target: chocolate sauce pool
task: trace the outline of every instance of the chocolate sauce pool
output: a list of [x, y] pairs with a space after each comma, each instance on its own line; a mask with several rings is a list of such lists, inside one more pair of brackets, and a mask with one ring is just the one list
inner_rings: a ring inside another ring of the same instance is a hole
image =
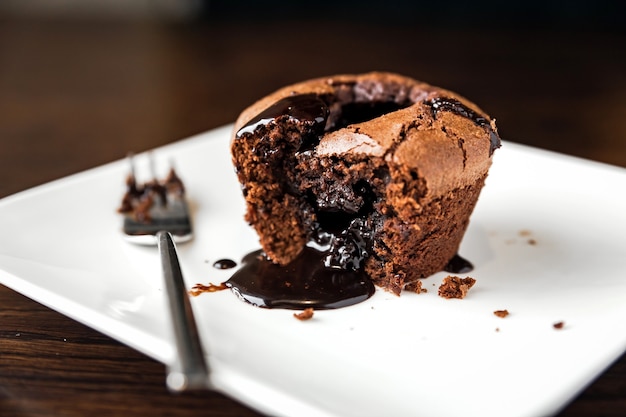
[[[375, 288], [369, 277], [361, 270], [343, 270], [324, 266], [324, 259], [329, 254], [306, 246], [304, 250], [294, 261], [285, 266], [275, 264], [265, 258], [260, 249], [243, 257], [242, 266], [229, 280], [222, 284], [223, 288], [230, 288], [241, 300], [258, 307], [292, 309], [312, 308], [317, 310], [341, 308], [359, 303], [374, 295]], [[469, 273], [474, 266], [468, 261], [457, 254], [444, 266], [444, 271], [451, 273]], [[220, 260], [230, 265], [231, 260]], [[223, 269], [215, 263], [214, 267]]]
[[306, 246], [302, 253], [293, 261], [285, 266], [274, 264], [263, 256], [260, 250], [249, 254], [243, 259], [242, 267], [224, 284], [243, 300], [258, 307], [294, 309], [314, 308], [318, 310], [344, 307], [362, 302], [372, 296], [375, 290], [373, 283], [363, 271], [350, 271], [324, 267], [325, 253]]

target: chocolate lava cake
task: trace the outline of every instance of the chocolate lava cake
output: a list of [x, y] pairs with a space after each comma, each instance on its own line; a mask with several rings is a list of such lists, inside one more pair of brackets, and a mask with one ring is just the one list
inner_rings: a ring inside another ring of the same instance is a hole
[[260, 100], [242, 112], [235, 125], [231, 147], [233, 161], [247, 206], [245, 218], [256, 230], [265, 256], [274, 263], [287, 265], [303, 253], [307, 245], [325, 253], [323, 261], [328, 268], [365, 271], [375, 284], [397, 294], [404, 288], [413, 286], [417, 280], [442, 270], [456, 254], [500, 140], [493, 120], [473, 103], [454, 93], [398, 74], [376, 72], [358, 75], [339, 75], [311, 80], [285, 87]]

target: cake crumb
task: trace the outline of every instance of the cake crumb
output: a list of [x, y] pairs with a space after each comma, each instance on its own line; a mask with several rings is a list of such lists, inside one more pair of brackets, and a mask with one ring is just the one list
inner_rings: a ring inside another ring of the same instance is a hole
[[492, 313], [498, 317], [503, 318], [504, 318], [508, 316], [509, 314], [508, 310], [504, 309], [505, 310], [497, 310]]
[[527, 237], [531, 235], [532, 234], [530, 230], [524, 229], [519, 231], [519, 235], [523, 237]]
[[454, 298], [461, 299], [465, 298], [470, 288], [475, 284], [476, 280], [470, 277], [465, 278], [461, 278], [456, 276], [447, 276], [439, 287], [438, 295], [444, 298], [450, 299]]
[[194, 297], [206, 292], [215, 292], [224, 290], [229, 288], [228, 287], [225, 282], [218, 285], [210, 283], [208, 285], [200, 284], [199, 283], [193, 286], [189, 293], [190, 295], [194, 296]]
[[423, 288], [423, 285], [421, 280], [416, 280], [416, 281], [408, 283], [405, 287], [405, 291], [409, 291], [414, 292], [417, 294], [429, 292], [426, 288]]
[[500, 328], [498, 327], [496, 327], [495, 330], [496, 332], [500, 332]]
[[564, 328], [565, 323], [562, 321], [560, 321], [553, 324], [553, 328], [559, 330]]
[[534, 239], [528, 239], [527, 243], [530, 245], [534, 245], [533, 246], [537, 244], [537, 241]]
[[309, 319], [313, 318], [314, 313], [314, 309], [312, 308], [306, 308], [306, 309], [299, 313], [293, 313], [294, 317], [301, 321], [309, 320]]

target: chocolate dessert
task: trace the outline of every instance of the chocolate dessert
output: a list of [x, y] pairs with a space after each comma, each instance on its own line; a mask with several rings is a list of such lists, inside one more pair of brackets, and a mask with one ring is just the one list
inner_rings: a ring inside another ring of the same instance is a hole
[[245, 218], [257, 231], [265, 258], [277, 265], [289, 265], [314, 250], [324, 268], [336, 271], [362, 271], [377, 285], [398, 294], [404, 287], [414, 288], [417, 280], [442, 270], [454, 259], [490, 166], [494, 150], [501, 146], [494, 121], [474, 104], [455, 93], [395, 74], [376, 72], [359, 75], [341, 75], [311, 80], [285, 87], [262, 99], [243, 111], [236, 122], [231, 147], [233, 161], [247, 206]]

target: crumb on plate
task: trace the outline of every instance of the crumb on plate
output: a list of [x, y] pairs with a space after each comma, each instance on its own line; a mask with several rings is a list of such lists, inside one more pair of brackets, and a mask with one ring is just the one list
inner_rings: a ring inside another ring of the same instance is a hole
[[210, 283], [208, 285], [200, 284], [199, 283], [193, 286], [189, 293], [189, 294], [193, 296], [197, 296], [203, 293], [208, 292], [215, 292], [227, 289], [229, 287], [224, 282], [218, 285]]
[[470, 277], [462, 278], [455, 276], [447, 276], [443, 281], [438, 290], [438, 295], [444, 298], [449, 299], [455, 298], [459, 299], [463, 299], [467, 294], [470, 288], [476, 283], [475, 279]]
[[509, 314], [508, 310], [504, 309], [505, 310], [497, 310], [492, 313], [498, 317], [503, 318], [504, 318], [508, 316]]
[[314, 309], [312, 308], [306, 308], [306, 309], [299, 313], [293, 313], [294, 317], [301, 321], [308, 320], [312, 318], [313, 318], [314, 313]]

